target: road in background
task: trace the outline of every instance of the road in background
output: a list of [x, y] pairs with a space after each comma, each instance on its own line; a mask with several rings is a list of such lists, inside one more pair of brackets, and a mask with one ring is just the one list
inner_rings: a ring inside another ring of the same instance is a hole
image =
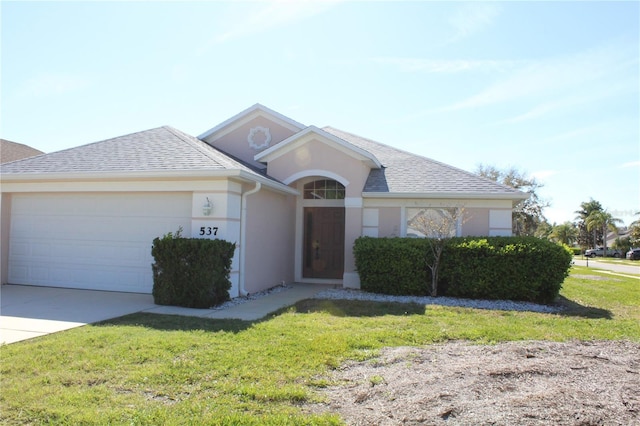
[[591, 259], [585, 260], [574, 258], [574, 263], [579, 266], [587, 266], [596, 269], [601, 269], [620, 273], [635, 274], [640, 275], [640, 260], [638, 265], [626, 265], [603, 262], [596, 260]]

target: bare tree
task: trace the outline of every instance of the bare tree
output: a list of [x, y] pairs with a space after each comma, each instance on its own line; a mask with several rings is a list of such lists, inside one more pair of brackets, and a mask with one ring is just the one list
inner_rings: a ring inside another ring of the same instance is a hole
[[456, 236], [458, 228], [462, 226], [463, 220], [465, 215], [463, 208], [424, 208], [422, 209], [417, 209], [413, 216], [408, 218], [408, 233], [412, 233], [416, 236], [426, 237], [429, 245], [429, 252], [425, 254], [425, 263], [431, 272], [430, 295], [436, 298], [438, 291], [438, 274], [442, 253], [449, 239]]

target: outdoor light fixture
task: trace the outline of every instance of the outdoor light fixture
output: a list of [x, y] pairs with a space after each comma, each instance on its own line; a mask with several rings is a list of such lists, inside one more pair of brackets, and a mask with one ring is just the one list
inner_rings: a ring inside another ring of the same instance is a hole
[[203, 215], [206, 216], [210, 216], [212, 212], [213, 208], [213, 206], [211, 202], [207, 196], [206, 198], [206, 202], [203, 206]]

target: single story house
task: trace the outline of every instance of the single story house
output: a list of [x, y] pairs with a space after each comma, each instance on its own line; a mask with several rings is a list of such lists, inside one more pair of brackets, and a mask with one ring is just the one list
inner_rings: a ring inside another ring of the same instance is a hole
[[1, 283], [149, 293], [153, 290], [150, 249], [154, 238], [182, 228], [185, 236], [223, 239], [237, 243], [231, 274], [232, 298], [285, 283], [300, 282], [328, 283], [358, 289], [359, 279], [351, 247], [359, 236], [387, 237], [415, 234], [408, 224], [413, 216], [426, 209], [464, 208], [466, 220], [457, 222], [456, 235], [511, 235], [513, 207], [528, 196], [521, 192], [448, 165], [331, 127], [306, 126], [258, 103], [196, 137], [165, 126], [1, 165]]

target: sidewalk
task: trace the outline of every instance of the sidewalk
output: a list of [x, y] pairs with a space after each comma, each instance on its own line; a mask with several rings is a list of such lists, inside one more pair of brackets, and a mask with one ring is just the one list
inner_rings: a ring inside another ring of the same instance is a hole
[[273, 312], [285, 307], [290, 306], [301, 300], [311, 298], [321, 291], [329, 288], [331, 286], [314, 284], [295, 283], [292, 287], [282, 291], [274, 293], [233, 306], [222, 309], [197, 309], [169, 306], [156, 306], [152, 308], [143, 310], [142, 312], [160, 314], [190, 316], [215, 319], [237, 319], [247, 321], [254, 321], [260, 319]]

